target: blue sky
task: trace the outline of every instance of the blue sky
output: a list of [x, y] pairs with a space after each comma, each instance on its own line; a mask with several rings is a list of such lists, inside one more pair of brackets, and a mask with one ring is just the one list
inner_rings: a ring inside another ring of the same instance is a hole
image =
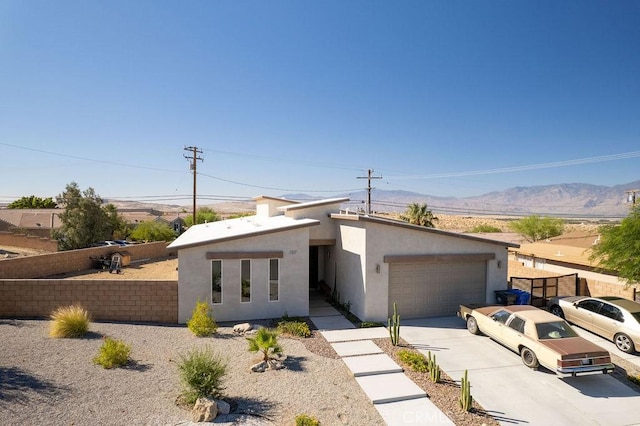
[[514, 187], [566, 183], [587, 183], [611, 186], [640, 180], [640, 1], [322, 1], [72, 1], [0, 0], [0, 203], [28, 195], [56, 197], [72, 180], [106, 198], [127, 198], [190, 203], [192, 180], [184, 146], [201, 148], [197, 193], [206, 199], [306, 192], [320, 198], [364, 188], [367, 168], [383, 178], [372, 182], [377, 189], [413, 191], [434, 196], [466, 197]]

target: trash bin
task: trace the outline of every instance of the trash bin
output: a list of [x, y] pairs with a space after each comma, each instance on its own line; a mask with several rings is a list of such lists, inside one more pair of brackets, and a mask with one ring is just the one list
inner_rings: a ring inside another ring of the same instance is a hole
[[529, 304], [530, 297], [530, 293], [523, 290], [517, 289], [513, 289], [509, 291], [513, 292], [516, 296], [516, 299], [515, 304], [520, 305], [525, 305]]
[[511, 290], [497, 290], [499, 291], [495, 291], [496, 299], [498, 304], [503, 305], [511, 305], [516, 304], [517, 298], [517, 294], [516, 294]]

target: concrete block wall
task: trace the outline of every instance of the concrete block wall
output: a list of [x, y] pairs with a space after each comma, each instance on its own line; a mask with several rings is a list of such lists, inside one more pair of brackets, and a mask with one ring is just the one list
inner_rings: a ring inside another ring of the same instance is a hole
[[0, 246], [7, 246], [20, 247], [46, 251], [49, 252], [57, 252], [58, 248], [58, 244], [56, 240], [53, 240], [47, 237], [32, 235], [20, 234], [6, 231], [4, 232], [0, 232]]
[[140, 244], [124, 247], [109, 246], [72, 250], [46, 254], [5, 259], [0, 259], [0, 279], [26, 279], [47, 277], [65, 273], [90, 269], [94, 266], [91, 257], [108, 256], [116, 252], [126, 251], [130, 254], [132, 262], [148, 259], [153, 259], [169, 256], [166, 248], [167, 242], [151, 242], [153, 243]]
[[86, 308], [94, 320], [105, 321], [143, 322], [177, 324], [178, 318], [178, 281], [90, 280], [19, 280], [0, 280], [0, 317], [11, 318], [48, 318], [54, 309], [60, 306], [66, 306], [78, 303]]

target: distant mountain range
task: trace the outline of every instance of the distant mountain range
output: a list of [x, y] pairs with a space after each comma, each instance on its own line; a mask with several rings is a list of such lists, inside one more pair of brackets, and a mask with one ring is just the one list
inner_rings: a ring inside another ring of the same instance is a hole
[[[385, 212], [403, 212], [410, 203], [427, 204], [428, 208], [437, 214], [444, 214], [478, 216], [482, 215], [497, 216], [525, 216], [535, 214], [546, 216], [554, 216], [584, 218], [622, 218], [628, 214], [630, 206], [627, 202], [627, 191], [640, 190], [640, 180], [612, 187], [578, 183], [523, 187], [515, 187], [503, 191], [493, 192], [478, 196], [462, 198], [430, 196], [413, 192], [399, 191], [373, 190], [371, 197], [372, 211]], [[364, 209], [367, 196], [366, 190], [353, 193], [336, 195], [336, 197], [349, 197], [351, 201], [346, 207]], [[287, 194], [282, 197], [298, 200], [312, 199], [306, 194]], [[640, 191], [636, 197], [640, 203]]]
[[[439, 197], [405, 191], [372, 190], [372, 211], [388, 213], [405, 211], [408, 205], [412, 203], [427, 204], [428, 208], [436, 214], [442, 214], [472, 216], [513, 216], [518, 217], [536, 214], [544, 216], [556, 216], [568, 218], [601, 219], [613, 219], [626, 217], [631, 206], [627, 202], [627, 191], [640, 190], [640, 180], [611, 187], [579, 183], [524, 187], [517, 187], [478, 196], [461, 198], [451, 197]], [[136, 209], [145, 208], [169, 212], [190, 211], [192, 206], [168, 205], [111, 200], [119, 209]], [[249, 211], [254, 211], [255, 203], [251, 201], [250, 202], [199, 203], [198, 206], [208, 206], [224, 214]], [[363, 191], [346, 194], [336, 194], [325, 198], [348, 197], [351, 201], [344, 204], [343, 208], [364, 210], [368, 192]], [[308, 201], [318, 198], [305, 194], [285, 194], [280, 197], [298, 201]], [[638, 192], [638, 202], [640, 202], [640, 192]]]

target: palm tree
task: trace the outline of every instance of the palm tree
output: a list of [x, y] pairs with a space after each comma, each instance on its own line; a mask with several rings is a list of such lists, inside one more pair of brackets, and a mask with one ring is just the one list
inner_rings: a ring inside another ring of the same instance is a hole
[[408, 207], [404, 214], [400, 216], [401, 219], [409, 223], [426, 227], [435, 228], [434, 222], [438, 220], [431, 211], [427, 209], [427, 204], [412, 203]]
[[254, 337], [247, 338], [249, 345], [249, 352], [261, 352], [263, 356], [263, 361], [268, 362], [276, 356], [282, 353], [282, 347], [278, 344], [277, 339], [278, 334], [276, 331], [272, 331], [266, 328], [259, 328]]

